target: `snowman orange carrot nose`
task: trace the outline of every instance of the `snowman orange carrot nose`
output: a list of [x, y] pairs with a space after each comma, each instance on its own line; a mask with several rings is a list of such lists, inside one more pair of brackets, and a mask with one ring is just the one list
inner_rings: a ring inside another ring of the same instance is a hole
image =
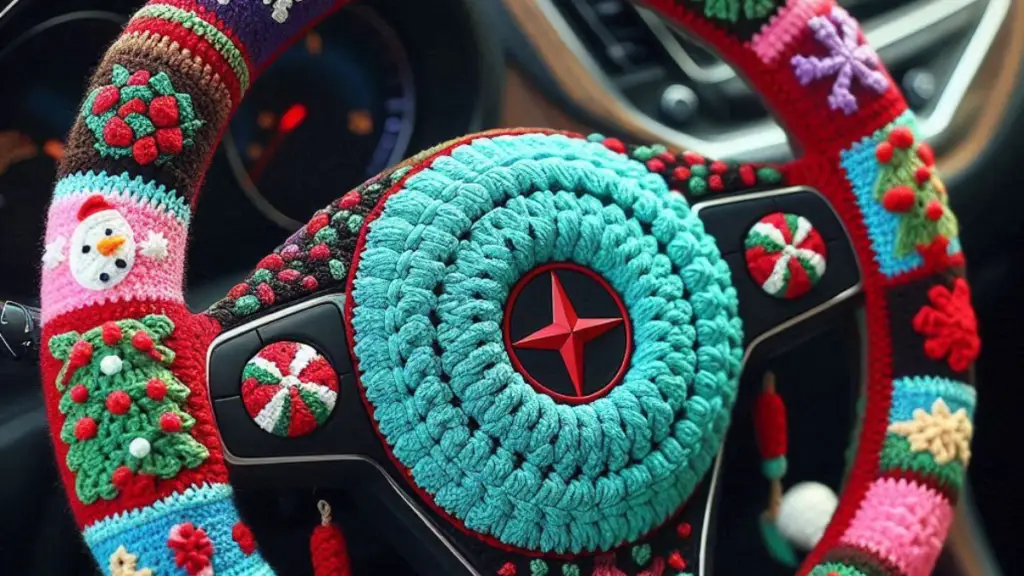
[[97, 244], [98, 251], [104, 256], [111, 256], [119, 247], [125, 243], [126, 238], [118, 235], [119, 236], [111, 236], [101, 239]]

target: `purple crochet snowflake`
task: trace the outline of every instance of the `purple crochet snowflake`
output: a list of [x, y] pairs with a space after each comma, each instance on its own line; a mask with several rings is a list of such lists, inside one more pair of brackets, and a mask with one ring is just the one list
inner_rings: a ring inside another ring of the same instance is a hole
[[878, 56], [870, 46], [860, 43], [860, 30], [855, 20], [842, 8], [833, 7], [830, 16], [817, 16], [809, 20], [808, 24], [818, 42], [829, 50], [829, 56], [823, 57], [797, 55], [792, 58], [791, 63], [799, 82], [805, 86], [816, 80], [836, 76], [828, 100], [831, 110], [841, 109], [848, 116], [858, 111], [858, 100], [851, 92], [852, 83], [855, 77], [861, 85], [879, 94], [884, 93], [890, 85], [887, 76], [878, 70], [880, 66]]

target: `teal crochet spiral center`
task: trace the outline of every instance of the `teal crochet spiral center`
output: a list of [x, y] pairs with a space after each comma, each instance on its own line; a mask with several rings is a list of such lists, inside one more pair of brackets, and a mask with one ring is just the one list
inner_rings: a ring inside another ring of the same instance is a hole
[[[406, 181], [403, 188], [385, 200], [381, 216], [370, 224], [354, 279], [352, 325], [363, 390], [390, 450], [437, 506], [475, 532], [521, 549], [549, 553], [596, 552], [635, 540], [660, 525], [681, 507], [711, 464], [728, 423], [740, 369], [742, 332], [728, 267], [683, 198], [642, 165], [595, 143], [560, 135], [527, 135], [481, 138], [457, 147]], [[518, 279], [540, 264], [562, 261], [587, 266], [605, 278], [622, 297], [633, 325], [633, 354], [623, 380], [605, 396], [582, 406], [562, 404], [535, 390], [514, 368], [504, 345], [502, 327], [504, 305]]]

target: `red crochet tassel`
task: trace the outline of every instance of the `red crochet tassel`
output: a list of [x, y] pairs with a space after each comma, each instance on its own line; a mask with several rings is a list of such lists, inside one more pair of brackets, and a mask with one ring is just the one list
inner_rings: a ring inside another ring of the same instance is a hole
[[316, 527], [312, 534], [310, 543], [312, 560], [315, 576], [351, 576], [351, 571], [346, 543], [342, 530], [331, 522], [331, 509], [328, 503], [322, 500], [317, 503], [321, 516], [321, 525]]
[[765, 375], [764, 389], [756, 401], [754, 412], [754, 423], [757, 443], [763, 460], [768, 461], [785, 455], [787, 448], [787, 423], [785, 406], [782, 399], [775, 391], [774, 375], [770, 372]]

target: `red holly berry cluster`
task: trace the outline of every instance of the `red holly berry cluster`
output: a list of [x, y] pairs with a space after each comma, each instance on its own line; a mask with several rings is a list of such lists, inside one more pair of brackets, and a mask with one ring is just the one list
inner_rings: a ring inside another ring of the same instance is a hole
[[[909, 151], [915, 143], [914, 135], [909, 128], [901, 126], [892, 130], [887, 139], [876, 146], [876, 157], [881, 164], [892, 164], [896, 150]], [[910, 185], [900, 184], [890, 188], [883, 193], [882, 204], [889, 212], [906, 213], [914, 208], [917, 197], [916, 191]], [[919, 189], [931, 182], [933, 177], [934, 154], [928, 143], [922, 143], [917, 147], [916, 155], [922, 164], [912, 167], [913, 179]], [[926, 205], [924, 213], [927, 219], [934, 222], [940, 220], [944, 212], [944, 207], [938, 199], [933, 199]], [[940, 193], [946, 192], [939, 186]]]
[[131, 157], [141, 165], [161, 164], [180, 154], [186, 147], [191, 145], [196, 131], [203, 123], [196, 118], [189, 94], [176, 93], [169, 77], [164, 73], [153, 75], [144, 69], [131, 73], [123, 66], [115, 65], [112, 72], [113, 83], [96, 89], [88, 97], [83, 108], [86, 123], [97, 139], [95, 147], [102, 155], [116, 158]]

